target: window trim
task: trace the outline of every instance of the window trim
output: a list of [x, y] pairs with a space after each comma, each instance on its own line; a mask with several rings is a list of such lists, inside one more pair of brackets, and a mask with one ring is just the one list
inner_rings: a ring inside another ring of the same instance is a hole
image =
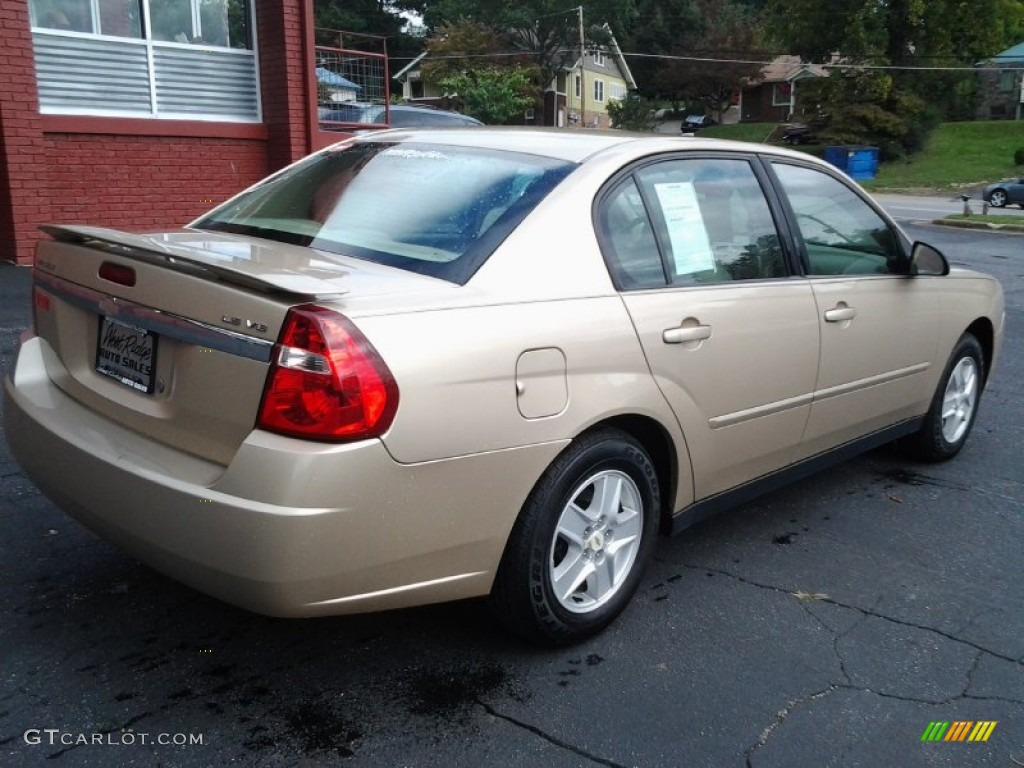
[[604, 103], [605, 99], [605, 80], [596, 77], [593, 82], [594, 89], [593, 96], [594, 101], [598, 103]]
[[1017, 70], [1005, 69], [1000, 71], [1000, 77], [999, 88], [1001, 93], [1007, 94], [1017, 92]]
[[[772, 84], [772, 107], [793, 107], [793, 86], [792, 82], [786, 82], [784, 83], [778, 82]], [[788, 86], [789, 92], [785, 95], [784, 100], [780, 98], [779, 93], [780, 86]]]
[[606, 64], [606, 57], [604, 51], [599, 49], [595, 49], [592, 54], [592, 61], [595, 66], [604, 67]]
[[[149, 109], [144, 111], [126, 104], [116, 107], [54, 103], [39, 108], [43, 119], [74, 117], [103, 120], [225, 124], [245, 126], [262, 124], [264, 119], [258, 28], [255, 0], [243, 0], [248, 16], [248, 38], [246, 47], [234, 47], [203, 42], [180, 42], [157, 40], [152, 37], [150, 9], [151, 0], [137, 0], [142, 16], [139, 37], [134, 37], [61, 29], [35, 25], [35, 8], [29, 3], [31, 37], [41, 38], [104, 42], [136, 47], [145, 51], [145, 76], [147, 80]], [[254, 86], [255, 109], [253, 114], [232, 114], [177, 112], [172, 109], [160, 109], [157, 97], [157, 54], [165, 51], [207, 51], [221, 56], [227, 55], [251, 60]], [[99, 0], [87, 0], [94, 30], [99, 17]], [[192, 17], [198, 13], [199, 0], [189, 0]], [[32, 55], [34, 66], [39, 67], [38, 51], [34, 48]], [[143, 71], [142, 66], [132, 69], [141, 79]]]

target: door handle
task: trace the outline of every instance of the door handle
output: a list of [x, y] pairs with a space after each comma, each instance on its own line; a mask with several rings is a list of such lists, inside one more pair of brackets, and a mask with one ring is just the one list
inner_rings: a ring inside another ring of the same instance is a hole
[[705, 325], [696, 325], [692, 326], [683, 326], [670, 328], [663, 331], [663, 341], [668, 344], [677, 344], [681, 343], [702, 341], [711, 337], [711, 326]]
[[856, 316], [857, 312], [855, 308], [847, 306], [846, 304], [841, 302], [837, 307], [827, 311], [824, 314], [824, 319], [828, 322], [837, 323], [851, 320]]

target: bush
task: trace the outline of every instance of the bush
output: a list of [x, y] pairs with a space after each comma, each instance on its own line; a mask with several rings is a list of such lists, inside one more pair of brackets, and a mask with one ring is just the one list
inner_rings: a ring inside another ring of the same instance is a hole
[[1014, 161], [1016, 165], [1024, 165], [1024, 147], [1022, 147], [1017, 149], [1014, 155]]

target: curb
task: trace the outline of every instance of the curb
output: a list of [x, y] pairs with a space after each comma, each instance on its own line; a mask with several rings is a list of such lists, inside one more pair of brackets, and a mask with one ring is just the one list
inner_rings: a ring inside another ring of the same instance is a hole
[[939, 219], [931, 221], [934, 225], [965, 229], [1015, 234], [1024, 234], [1024, 223], [1019, 225], [1015, 224], [1001, 224], [967, 221]]

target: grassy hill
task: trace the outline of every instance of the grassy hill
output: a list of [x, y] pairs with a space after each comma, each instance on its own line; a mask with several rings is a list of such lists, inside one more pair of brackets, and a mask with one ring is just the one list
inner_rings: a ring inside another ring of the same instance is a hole
[[[906, 160], [881, 164], [877, 180], [865, 183], [866, 187], [878, 190], [915, 188], [951, 191], [1013, 177], [1024, 177], [1024, 166], [1015, 166], [1013, 160], [1015, 149], [1024, 148], [1024, 121], [980, 121], [941, 124], [933, 133], [923, 151]], [[776, 126], [765, 122], [711, 127], [701, 132], [702, 136], [762, 142]], [[820, 146], [814, 154], [821, 154]]]

